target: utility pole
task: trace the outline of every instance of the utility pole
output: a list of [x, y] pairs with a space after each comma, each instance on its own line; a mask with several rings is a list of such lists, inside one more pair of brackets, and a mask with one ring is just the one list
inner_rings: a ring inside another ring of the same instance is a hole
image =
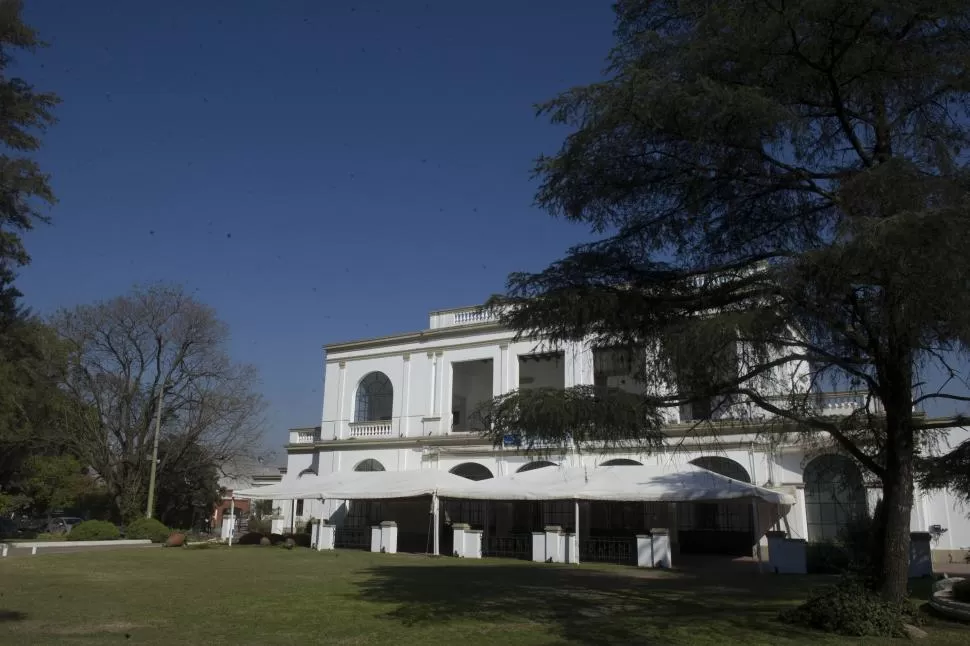
[[159, 386], [156, 410], [152, 457], [151, 461], [150, 476], [147, 507], [146, 514], [146, 518], [152, 518], [154, 509], [155, 487], [158, 456], [159, 439], [163, 396], [164, 390], [164, 380]]

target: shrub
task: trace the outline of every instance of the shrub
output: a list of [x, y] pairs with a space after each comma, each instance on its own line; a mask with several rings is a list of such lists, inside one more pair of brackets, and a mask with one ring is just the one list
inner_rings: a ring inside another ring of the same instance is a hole
[[262, 536], [259, 541], [259, 545], [262, 546], [271, 546], [272, 544], [271, 539], [265, 536]]
[[264, 537], [260, 532], [249, 532], [244, 534], [234, 541], [239, 545], [259, 545]]
[[311, 543], [311, 534], [297, 533], [299, 534], [289, 534], [285, 536], [284, 541], [292, 540], [296, 546], [305, 547], [310, 547]]
[[166, 526], [156, 519], [152, 518], [140, 518], [127, 525], [126, 530], [126, 537], [130, 539], [137, 539], [139, 540], [148, 539], [155, 543], [164, 543], [172, 532]]
[[965, 579], [954, 584], [951, 589], [952, 595], [954, 600], [964, 603], [970, 603], [970, 579]]
[[257, 532], [263, 534], [267, 534], [271, 533], [272, 527], [272, 521], [268, 519], [260, 519], [253, 517], [249, 519], [248, 527], [250, 532]]
[[116, 540], [120, 538], [120, 533], [118, 527], [111, 523], [106, 521], [94, 520], [88, 520], [80, 523], [74, 526], [68, 534], [67, 539], [73, 541]]
[[278, 534], [269, 534], [269, 536], [272, 545], [279, 545], [285, 541], [285, 536]]
[[904, 637], [903, 623], [918, 624], [922, 621], [917, 609], [907, 602], [900, 606], [885, 601], [863, 585], [861, 579], [846, 577], [836, 584], [817, 589], [803, 605], [782, 612], [779, 618], [782, 622], [847, 636]]

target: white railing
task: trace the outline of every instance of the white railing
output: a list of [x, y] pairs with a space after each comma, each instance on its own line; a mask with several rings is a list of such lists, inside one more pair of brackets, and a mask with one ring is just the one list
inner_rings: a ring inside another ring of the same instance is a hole
[[290, 431], [290, 444], [311, 444], [318, 440], [319, 438], [316, 431], [304, 431]]
[[353, 438], [366, 437], [389, 437], [392, 433], [392, 423], [389, 421], [364, 422], [349, 423], [349, 437]]
[[[777, 395], [765, 397], [769, 402], [782, 409], [805, 408], [805, 413], [827, 416], [847, 416], [858, 410], [868, 408], [871, 413], [878, 414], [883, 411], [881, 404], [875, 397], [869, 400], [865, 391], [850, 391], [846, 392], [825, 392], [807, 393], [794, 399], [787, 395]], [[757, 406], [752, 402], [724, 403], [714, 411], [711, 419], [729, 421], [746, 421], [773, 418], [774, 414]], [[690, 416], [684, 416], [685, 410], [680, 410], [680, 422], [698, 421]], [[804, 397], [804, 401], [797, 398]]]
[[429, 324], [431, 329], [435, 329], [447, 327], [480, 324], [494, 322], [499, 320], [495, 312], [481, 307], [469, 307], [457, 309], [436, 311], [430, 314], [430, 320]]

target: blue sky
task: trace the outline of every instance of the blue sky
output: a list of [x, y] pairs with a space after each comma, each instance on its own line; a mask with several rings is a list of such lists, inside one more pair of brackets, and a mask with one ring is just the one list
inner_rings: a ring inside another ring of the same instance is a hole
[[473, 304], [502, 289], [509, 271], [540, 268], [586, 234], [583, 228], [553, 219], [531, 206], [535, 185], [529, 174], [535, 156], [556, 150], [566, 132], [535, 116], [533, 105], [571, 86], [597, 79], [612, 40], [611, 3], [586, 0], [472, 3], [435, 1], [283, 2], [64, 2], [41, 0], [27, 3], [26, 18], [52, 46], [18, 59], [17, 71], [40, 89], [58, 92], [63, 100], [39, 158], [59, 197], [51, 222], [26, 237], [33, 261], [18, 281], [27, 303], [42, 313], [123, 293], [134, 284], [168, 280], [185, 284], [232, 326], [234, 358], [259, 366], [269, 403], [267, 445], [279, 450], [289, 426], [318, 424], [322, 399], [322, 343], [424, 328], [431, 309]]

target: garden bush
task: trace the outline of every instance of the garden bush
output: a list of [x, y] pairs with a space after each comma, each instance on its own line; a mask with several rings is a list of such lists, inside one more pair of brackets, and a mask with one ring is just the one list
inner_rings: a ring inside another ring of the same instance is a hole
[[900, 606], [883, 600], [865, 586], [860, 578], [846, 577], [836, 584], [817, 589], [808, 600], [800, 606], [782, 612], [779, 618], [782, 622], [810, 628], [826, 632], [855, 637], [871, 636], [888, 638], [905, 636], [903, 623], [918, 625], [921, 621], [918, 610], [911, 604], [907, 602]]
[[296, 546], [305, 547], [310, 547], [311, 543], [311, 534], [297, 533], [299, 534], [289, 534], [284, 537], [284, 541], [291, 538]]
[[244, 534], [234, 541], [239, 545], [260, 545], [264, 535], [259, 532], [249, 532]]
[[970, 603], [970, 579], [965, 579], [956, 583], [955, 583], [951, 589], [953, 598], [957, 601], [964, 603]]
[[272, 545], [279, 545], [285, 541], [285, 536], [280, 534], [273, 533], [269, 535], [270, 540]]
[[115, 525], [107, 521], [93, 520], [89, 520], [80, 523], [74, 526], [66, 537], [70, 541], [86, 541], [109, 540], [116, 540], [120, 538], [120, 531]]
[[164, 543], [172, 532], [162, 523], [156, 519], [152, 518], [140, 518], [127, 525], [126, 530], [126, 538], [141, 540], [148, 539], [155, 543]]
[[260, 538], [259, 545], [262, 546], [271, 546], [272, 544], [271, 540], [267, 536], [263, 536]]
[[263, 534], [269, 534], [272, 530], [272, 521], [269, 519], [259, 519], [251, 516], [248, 522], [248, 527], [250, 532], [257, 532]]

